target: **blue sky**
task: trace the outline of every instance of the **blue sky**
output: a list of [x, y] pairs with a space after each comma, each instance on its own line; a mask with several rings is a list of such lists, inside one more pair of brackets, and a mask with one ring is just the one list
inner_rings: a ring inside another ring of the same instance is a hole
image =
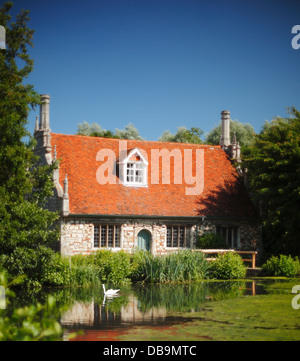
[[[300, 22], [300, 1], [287, 0], [86, 0], [16, 0], [14, 4], [14, 12], [19, 12], [21, 8], [30, 9], [30, 20], [29, 27], [35, 30], [34, 47], [29, 51], [34, 60], [34, 70], [28, 80], [38, 92], [51, 95], [50, 118], [52, 132], [75, 134], [79, 123], [84, 121], [98, 123], [105, 129], [123, 128], [130, 122], [136, 126], [142, 136], [148, 140], [156, 140], [166, 129], [174, 133], [179, 126], [200, 127], [206, 133], [219, 123], [221, 110], [231, 110], [231, 117], [244, 123], [249, 122], [259, 132], [265, 120], [270, 120], [276, 116], [287, 116], [287, 107], [295, 106], [300, 110], [300, 51], [292, 48], [292, 27]], [[33, 130], [36, 111], [30, 114], [29, 131]]]

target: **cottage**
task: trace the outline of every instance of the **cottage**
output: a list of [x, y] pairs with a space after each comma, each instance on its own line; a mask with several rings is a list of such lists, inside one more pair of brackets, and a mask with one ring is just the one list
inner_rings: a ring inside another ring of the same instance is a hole
[[222, 135], [219, 146], [174, 143], [166, 142], [125, 140], [50, 133], [49, 103], [51, 98], [47, 95], [42, 95], [42, 103], [40, 109], [40, 118], [36, 122], [34, 135], [37, 141], [36, 153], [43, 164], [49, 164], [55, 160], [59, 160], [59, 168], [54, 173], [54, 195], [48, 207], [61, 213], [60, 224], [61, 229], [60, 250], [63, 255], [86, 254], [104, 248], [115, 250], [123, 249], [130, 252], [136, 249], [145, 249], [156, 255], [179, 249], [194, 248], [196, 243], [196, 237], [206, 232], [221, 233], [233, 249], [257, 250], [260, 245], [260, 236], [257, 215], [248, 195], [242, 179], [232, 160], [240, 158], [240, 147], [234, 138], [232, 145], [230, 139], [230, 112], [222, 111]]

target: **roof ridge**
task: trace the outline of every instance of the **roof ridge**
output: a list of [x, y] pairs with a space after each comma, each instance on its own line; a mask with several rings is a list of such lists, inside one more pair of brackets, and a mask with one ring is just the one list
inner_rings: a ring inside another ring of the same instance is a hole
[[131, 142], [144, 143], [149, 143], [170, 144], [185, 145], [199, 147], [212, 148], [221, 149], [220, 145], [201, 144], [197, 143], [193, 143], [173, 142], [160, 141], [150, 140], [146, 140], [126, 139], [113, 138], [103, 137], [97, 137], [85, 135], [71, 134], [67, 134], [57, 133], [51, 132], [51, 135], [56, 135], [68, 137], [89, 138], [89, 139], [102, 140], [118, 141], [123, 140]]

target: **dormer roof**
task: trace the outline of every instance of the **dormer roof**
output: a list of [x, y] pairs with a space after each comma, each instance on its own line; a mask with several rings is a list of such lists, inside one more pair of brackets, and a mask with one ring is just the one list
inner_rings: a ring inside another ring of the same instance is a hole
[[137, 148], [133, 148], [135, 149], [130, 149], [125, 152], [122, 153], [121, 156], [118, 157], [117, 162], [120, 163], [127, 163], [131, 161], [141, 161], [143, 164], [148, 165], [148, 162], [145, 157], [146, 154], [144, 152], [144, 157], [141, 151]]

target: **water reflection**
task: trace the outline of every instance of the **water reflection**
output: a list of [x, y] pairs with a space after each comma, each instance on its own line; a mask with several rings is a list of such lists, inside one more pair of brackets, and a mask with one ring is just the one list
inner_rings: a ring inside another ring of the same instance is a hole
[[67, 311], [62, 314], [61, 323], [64, 328], [67, 336], [73, 330], [85, 330], [85, 334], [90, 330], [106, 331], [131, 327], [135, 325], [165, 325], [175, 321], [177, 312], [195, 312], [200, 309], [204, 302], [219, 300], [246, 295], [254, 295], [261, 292], [260, 286], [255, 281], [251, 282], [240, 281], [234, 282], [206, 282], [194, 284], [182, 285], [158, 285], [136, 286], [121, 289], [120, 293], [114, 297], [106, 297], [102, 294], [100, 289], [93, 293], [89, 299], [74, 301]]
[[[68, 328], [98, 328], [100, 329], [108, 327], [124, 326], [124, 327], [136, 324], [154, 324], [158, 321], [164, 320], [166, 316], [166, 309], [163, 307], [152, 307], [145, 311], [137, 297], [131, 294], [124, 297], [121, 296], [112, 298], [104, 298], [102, 303], [98, 303], [94, 301], [87, 303], [77, 302], [62, 315], [61, 322], [62, 325]], [[118, 298], [122, 300], [122, 302], [118, 302]]]

